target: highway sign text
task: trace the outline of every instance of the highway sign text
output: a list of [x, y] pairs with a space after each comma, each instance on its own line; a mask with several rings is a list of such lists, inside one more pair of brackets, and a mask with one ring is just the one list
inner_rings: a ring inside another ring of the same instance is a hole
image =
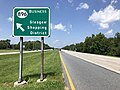
[[39, 36], [43, 37], [46, 36], [50, 36], [50, 9], [47, 7], [15, 7], [13, 10], [13, 36], [18, 36], [22, 37], [27, 36]]

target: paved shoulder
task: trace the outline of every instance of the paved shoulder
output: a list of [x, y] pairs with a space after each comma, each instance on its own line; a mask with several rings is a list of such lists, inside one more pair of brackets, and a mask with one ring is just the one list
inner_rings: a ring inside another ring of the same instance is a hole
[[64, 50], [63, 51], [71, 55], [82, 59], [89, 62], [100, 66], [115, 72], [120, 74], [120, 58], [116, 57], [105, 56], [101, 55], [92, 54], [77, 52]]

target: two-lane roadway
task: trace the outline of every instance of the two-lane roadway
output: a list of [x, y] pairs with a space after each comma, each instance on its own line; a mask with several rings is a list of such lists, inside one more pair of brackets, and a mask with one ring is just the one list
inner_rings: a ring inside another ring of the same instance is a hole
[[99, 66], [88, 62], [84, 60], [73, 56], [66, 53], [62, 51], [60, 52], [63, 60], [65, 64], [67, 69], [72, 81], [75, 88], [75, 90], [120, 90], [120, 74], [118, 74], [114, 72], [103, 68]]

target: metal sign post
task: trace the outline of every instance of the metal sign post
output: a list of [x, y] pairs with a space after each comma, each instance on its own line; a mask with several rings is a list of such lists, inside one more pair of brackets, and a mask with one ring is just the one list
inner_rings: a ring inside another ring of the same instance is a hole
[[40, 80], [43, 81], [44, 77], [44, 37], [41, 37], [41, 71]]
[[14, 87], [26, 84], [28, 82], [24, 81], [23, 81], [22, 77], [22, 73], [23, 61], [23, 37], [20, 37], [20, 52], [19, 65], [19, 76], [18, 81], [17, 81], [14, 83]]
[[20, 37], [20, 53], [19, 66], [19, 80], [17, 81], [22, 82], [22, 72], [23, 60], [23, 37]]

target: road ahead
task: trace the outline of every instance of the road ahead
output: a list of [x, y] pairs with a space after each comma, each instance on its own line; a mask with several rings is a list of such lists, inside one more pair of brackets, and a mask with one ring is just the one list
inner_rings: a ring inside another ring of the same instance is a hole
[[61, 50], [61, 54], [65, 64], [69, 73], [73, 83], [76, 90], [120, 90], [120, 74], [115, 73], [111, 71], [98, 66], [94, 64], [88, 62], [76, 57], [70, 55], [62, 51]]
[[[15, 54], [19, 54], [21, 52], [8, 52], [6, 53], [0, 53], [0, 55], [4, 55]], [[36, 52], [40, 52], [42, 50], [38, 50], [36, 51], [23, 51], [23, 53], [31, 53]], [[50, 51], [48, 50], [43, 50], [46, 51]]]

